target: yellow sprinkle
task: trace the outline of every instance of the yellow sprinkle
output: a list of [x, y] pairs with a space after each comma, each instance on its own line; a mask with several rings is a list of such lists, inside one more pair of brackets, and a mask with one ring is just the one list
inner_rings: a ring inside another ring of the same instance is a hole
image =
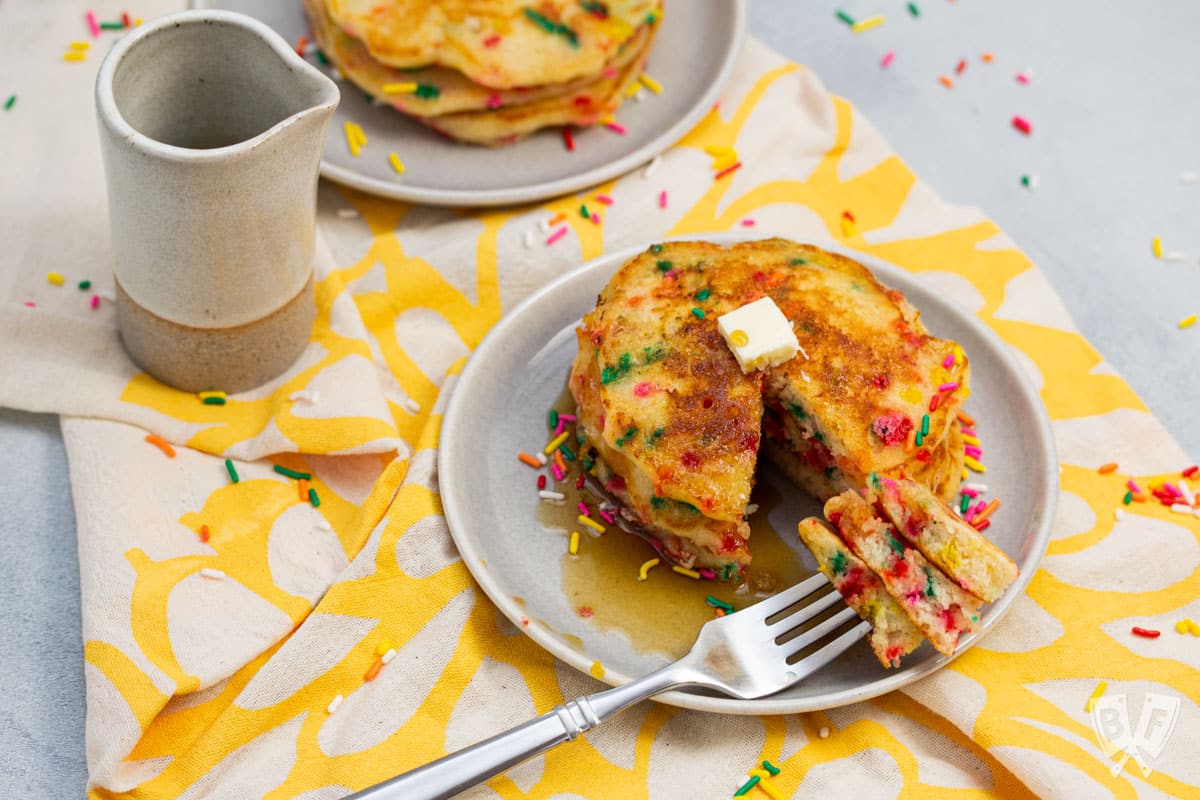
[[380, 640], [375, 649], [375, 655], [381, 657], [393, 648], [393, 644], [388, 639], [384, 638]]
[[1195, 636], [1200, 637], [1200, 624], [1198, 624], [1194, 621], [1187, 619], [1188, 626], [1188, 630], [1191, 635]]
[[734, 148], [728, 146], [716, 145], [709, 145], [704, 147], [705, 153], [711, 156], [716, 157], [732, 155], [736, 155], [736, 152]]
[[609, 114], [600, 119], [600, 124], [605, 125], [611, 124], [615, 122], [615, 115]]
[[1107, 684], [1105, 681], [1101, 681], [1087, 701], [1085, 705], [1085, 711], [1089, 713], [1091, 712], [1096, 701], [1101, 698], [1107, 688]]
[[1162, 258], [1163, 252], [1162, 243], [1160, 237], [1154, 237], [1152, 241], [1152, 247], [1153, 253], [1156, 258]]
[[598, 680], [602, 679], [605, 674], [605, 669], [600, 661], [596, 660], [593, 663], [589, 671], [592, 676]]
[[1194, 325], [1197, 321], [1198, 316], [1194, 314], [1185, 318], [1178, 323], [1178, 328], [1185, 329]]
[[677, 565], [673, 565], [672, 570], [677, 573], [691, 578], [695, 580], [700, 580], [700, 572]]
[[976, 437], [964, 434], [963, 433], [962, 438], [965, 443], [970, 444], [977, 446], [981, 446], [980, 440]]
[[625, 97], [631, 97], [639, 92], [641, 88], [640, 84], [637, 82], [632, 82], [626, 86], [623, 93]]
[[659, 558], [656, 558], [645, 561], [640, 567], [638, 581], [646, 581], [648, 577], [648, 571], [658, 566], [661, 563]]
[[144, 20], [140, 17], [135, 19], [134, 24], [135, 27], [142, 25]]
[[639, 81], [654, 93], [659, 94], [663, 93], [663, 88], [661, 84], [650, 76], [644, 73], [639, 76]]
[[69, 51], [63, 55], [64, 60], [67, 61], [77, 62], [85, 60], [86, 56], [85, 52], [75, 51]]
[[601, 533], [605, 533], [607, 528], [584, 515], [581, 514], [577, 516], [577, 521], [581, 524], [591, 528]]
[[414, 82], [404, 82], [400, 83], [385, 83], [382, 87], [383, 94], [399, 94], [412, 93], [416, 92], [418, 88], [418, 84]]
[[712, 164], [712, 168], [717, 171], [720, 171], [732, 166], [737, 163], [738, 157], [736, 153], [715, 158]]
[[975, 472], [981, 473], [985, 473], [987, 469], [985, 465], [982, 464], [972, 457], [966, 456], [968, 457], [964, 457], [964, 463], [966, 467]]
[[1186, 619], [1180, 619], [1175, 625], [1176, 632], [1180, 634], [1185, 634], [1190, 632], [1190, 620]]
[[203, 391], [198, 393], [199, 400], [204, 400], [210, 398], [215, 398], [226, 399], [227, 395], [224, 391]]
[[841, 217], [841, 230], [843, 237], [848, 238], [854, 236], [856, 231], [855, 224], [848, 217]]
[[961, 474], [961, 480], [965, 481], [966, 480], [968, 479], [968, 472], [966, 468], [963, 468]]
[[368, 143], [366, 135], [361, 126], [356, 123], [350, 123], [354, 135], [360, 146], [366, 146]]
[[569, 432], [564, 432], [551, 441], [544, 449], [543, 451], [546, 455], [550, 455], [553, 451], [563, 444], [568, 438], [570, 434]]
[[391, 152], [389, 155], [389, 162], [396, 173], [403, 174], [406, 168], [396, 152]]
[[883, 24], [885, 17], [881, 15], [877, 15], [857, 22], [851, 26], [851, 30], [855, 32], [861, 32]]
[[579, 548], [580, 535], [578, 531], [572, 531], [569, 543], [569, 553], [572, 555], [577, 555]]
[[56, 286], [62, 286], [64, 283], [64, 276], [56, 272], [48, 272], [46, 278], [48, 282]]
[[85, 51], [89, 50], [91, 45], [90, 42], [84, 41], [72, 41], [69, 45], [70, 49], [77, 51]]
[[347, 145], [352, 156], [358, 157], [360, 153], [360, 145], [354, 129], [354, 124], [348, 121], [344, 122], [344, 131]]
[[773, 800], [786, 800], [778, 788], [774, 786], [770, 779], [771, 775], [762, 769], [754, 769], [748, 773], [749, 777], [759, 777], [759, 781], [755, 786], [761, 789]]
[[733, 331], [730, 335], [731, 342], [736, 346], [744, 346], [748, 344], [749, 340], [748, 335], [745, 331], [739, 329]]

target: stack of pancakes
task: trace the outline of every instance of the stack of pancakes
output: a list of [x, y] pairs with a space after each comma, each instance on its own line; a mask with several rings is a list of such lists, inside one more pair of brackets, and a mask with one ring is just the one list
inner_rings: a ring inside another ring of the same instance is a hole
[[509, 0], [303, 0], [317, 44], [342, 74], [365, 92], [455, 140], [486, 145], [506, 144], [545, 126], [597, 124], [613, 113], [640, 74], [660, 19], [660, 0], [536, 0], [528, 3]]

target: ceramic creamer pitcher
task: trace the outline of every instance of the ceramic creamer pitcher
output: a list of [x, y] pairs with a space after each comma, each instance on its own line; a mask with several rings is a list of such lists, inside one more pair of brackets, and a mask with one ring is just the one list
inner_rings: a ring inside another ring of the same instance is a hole
[[122, 341], [135, 362], [154, 377], [179, 389], [240, 391], [256, 386], [284, 372], [307, 345], [314, 317], [313, 268], [316, 183], [327, 124], [340, 98], [336, 85], [297, 55], [289, 44], [264, 24], [244, 15], [214, 10], [185, 12], [154, 20], [126, 34], [106, 56], [97, 78], [96, 97], [114, 251], [118, 322]]

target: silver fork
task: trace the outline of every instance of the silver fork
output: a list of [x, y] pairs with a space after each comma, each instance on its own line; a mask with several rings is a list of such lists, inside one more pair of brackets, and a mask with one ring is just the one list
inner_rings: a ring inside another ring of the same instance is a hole
[[[627, 707], [663, 692], [682, 687], [703, 687], [742, 699], [753, 699], [776, 693], [822, 668], [867, 634], [870, 626], [865, 620], [833, 636], [857, 616], [848, 606], [796, 634], [796, 630], [842, 600], [836, 589], [814, 597], [830, 583], [819, 573], [748, 608], [706, 622], [689, 652], [677, 661], [624, 686], [577, 698], [517, 727], [350, 796], [349, 800], [431, 800], [450, 797], [511, 767], [586, 732]], [[791, 664], [789, 659], [809, 647], [816, 648]]]

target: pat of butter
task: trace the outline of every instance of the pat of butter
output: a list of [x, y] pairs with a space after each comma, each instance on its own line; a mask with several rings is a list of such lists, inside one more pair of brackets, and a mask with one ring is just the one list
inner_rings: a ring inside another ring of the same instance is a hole
[[736, 358], [744, 374], [770, 366], [776, 366], [793, 358], [799, 350], [799, 343], [788, 320], [770, 297], [764, 297], [718, 317], [718, 329]]

